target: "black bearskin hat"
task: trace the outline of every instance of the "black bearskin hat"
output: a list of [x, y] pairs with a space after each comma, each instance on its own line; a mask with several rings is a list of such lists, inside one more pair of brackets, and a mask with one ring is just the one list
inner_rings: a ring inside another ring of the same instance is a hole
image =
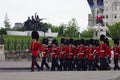
[[119, 45], [119, 40], [118, 39], [114, 39], [114, 44]]
[[74, 44], [74, 41], [71, 37], [69, 40], [69, 44]]
[[109, 47], [109, 39], [107, 38], [105, 38], [104, 43], [108, 45]]
[[99, 46], [99, 40], [96, 39], [94, 42], [95, 47], [96, 46]]
[[47, 38], [43, 38], [42, 43], [44, 44], [48, 44], [48, 39]]
[[64, 44], [65, 43], [65, 39], [63, 38], [61, 38], [61, 44]]
[[58, 45], [58, 41], [55, 39], [53, 39], [52, 42], [52, 44]]
[[105, 39], [105, 35], [101, 35], [100, 37], [100, 41], [104, 41]]
[[76, 40], [76, 44], [79, 45], [80, 44], [80, 40]]
[[38, 42], [39, 37], [39, 33], [37, 31], [33, 31], [32, 34], [32, 39], [36, 39]]
[[93, 39], [90, 39], [89, 42], [89, 44], [93, 45]]
[[84, 44], [87, 46], [89, 45], [89, 40], [85, 40]]
[[85, 40], [83, 39], [81, 39], [80, 42], [80, 44], [85, 44]]
[[64, 43], [64, 45], [69, 45], [69, 40], [67, 38]]
[[79, 40], [74, 40], [74, 44], [75, 46], [79, 45]]

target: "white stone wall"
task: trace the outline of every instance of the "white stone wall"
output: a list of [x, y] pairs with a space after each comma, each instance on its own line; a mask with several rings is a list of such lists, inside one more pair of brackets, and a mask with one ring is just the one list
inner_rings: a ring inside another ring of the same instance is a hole
[[[7, 31], [7, 35], [11, 35], [22, 36], [31, 36], [32, 31]], [[44, 32], [40, 31], [38, 31], [38, 32], [40, 36], [44, 36]]]
[[[32, 31], [7, 31], [7, 35], [11, 35], [22, 36], [31, 36]], [[45, 33], [41, 31], [38, 31], [39, 35], [40, 36], [53, 37], [57, 37], [58, 35], [58, 33], [54, 33], [50, 32]]]

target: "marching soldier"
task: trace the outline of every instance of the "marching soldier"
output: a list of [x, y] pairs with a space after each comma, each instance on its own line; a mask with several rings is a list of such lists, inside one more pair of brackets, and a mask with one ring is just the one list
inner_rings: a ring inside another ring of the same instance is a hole
[[104, 43], [105, 37], [106, 36], [102, 35], [100, 37], [100, 42], [101, 42], [98, 48], [98, 53], [100, 60], [100, 70], [107, 70], [108, 66], [107, 65], [106, 57], [107, 53], [106, 55], [107, 50], [107, 46], [108, 48], [107, 44]]
[[51, 55], [52, 61], [51, 68], [52, 72], [54, 69], [55, 71], [57, 67], [57, 70], [61, 70], [60, 69], [58, 62], [58, 46], [57, 48], [58, 43], [56, 39], [53, 39], [52, 44], [51, 51]]
[[67, 51], [68, 49], [67, 54], [68, 54], [67, 57], [67, 67], [69, 71], [72, 70], [73, 70], [73, 45], [74, 41], [71, 37], [71, 39], [69, 39], [69, 45]]
[[118, 59], [119, 61], [120, 52], [119, 41], [120, 40], [116, 39], [114, 41], [113, 53], [114, 51], [114, 70], [118, 70], [116, 69], [120, 70], [120, 68], [118, 64]]
[[74, 40], [73, 51], [73, 70], [76, 70], [77, 68], [77, 56], [79, 44], [79, 40]]
[[65, 50], [64, 45], [65, 39], [63, 37], [61, 40], [61, 44], [59, 48], [59, 55], [58, 56], [60, 64], [60, 70], [63, 70], [64, 68], [64, 58]]
[[89, 46], [87, 52], [88, 65], [88, 70], [95, 70], [95, 69], [94, 65], [95, 67], [94, 63], [95, 55], [93, 52], [94, 52], [93, 43], [93, 39], [90, 39], [89, 42]]
[[40, 71], [40, 67], [36, 60], [39, 55], [38, 53], [39, 49], [41, 52], [42, 50], [41, 44], [38, 42], [39, 36], [39, 35], [37, 31], [33, 31], [32, 33], [32, 37], [33, 41], [30, 46], [30, 50], [32, 53], [32, 61], [31, 70], [33, 73], [34, 69], [34, 64], [37, 68], [39, 72]]
[[95, 69], [98, 70], [100, 69], [99, 64], [98, 66], [99, 60], [98, 51], [97, 51], [99, 47], [98, 48], [99, 44], [99, 42], [100, 41], [96, 40], [94, 42], [94, 52], [93, 52], [95, 55], [94, 66], [95, 64]]
[[68, 57], [67, 59], [68, 54], [68, 50], [69, 40], [67, 39], [65, 39], [64, 46], [64, 55], [63, 59], [64, 57], [63, 66], [65, 71], [67, 71], [68, 61]]
[[43, 69], [44, 64], [47, 68], [47, 70], [49, 70], [49, 66], [47, 62], [46, 61], [47, 56], [49, 51], [48, 46], [48, 40], [45, 38], [43, 38], [43, 42], [42, 40], [43, 44], [41, 55], [43, 55], [40, 57], [42, 57], [41, 70], [43, 70]]
[[84, 41], [85, 43], [84, 39], [81, 39], [80, 42], [80, 46], [78, 47], [77, 60], [77, 70], [86, 70], [85, 67], [86, 69], [85, 64], [85, 52]]
[[112, 62], [110, 61], [111, 55], [111, 48], [109, 46], [109, 42], [108, 38], [105, 38], [104, 43], [107, 44], [106, 50], [107, 48], [106, 53], [106, 59], [107, 65], [106, 63], [107, 67], [107, 70], [110, 70], [111, 68], [109, 64]]

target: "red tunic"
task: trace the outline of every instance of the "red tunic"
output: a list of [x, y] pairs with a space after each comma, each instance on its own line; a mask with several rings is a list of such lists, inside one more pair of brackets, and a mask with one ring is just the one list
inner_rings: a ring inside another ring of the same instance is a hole
[[88, 59], [89, 60], [94, 60], [94, 52], [93, 54], [94, 49], [90, 47], [89, 47], [87, 51]]
[[85, 49], [82, 45], [82, 47], [78, 47], [78, 51], [77, 56], [78, 59], [84, 59], [85, 53], [84, 54], [85, 50]]
[[64, 49], [64, 58], [67, 58], [68, 54], [68, 46], [65, 46]]
[[114, 59], [118, 59], [120, 55], [120, 49], [117, 45], [116, 47], [113, 47], [114, 57]]
[[39, 50], [42, 51], [42, 48], [39, 42], [32, 42], [30, 46], [30, 51], [32, 52], [32, 56], [38, 56], [38, 52]]
[[65, 51], [63, 50], [65, 50], [64, 46], [60, 46], [59, 51], [58, 57], [61, 58], [65, 57], [64, 56]]
[[52, 47], [51, 50], [51, 58], [56, 58], [58, 55], [58, 48], [56, 47]]
[[75, 47], [73, 49], [73, 55], [75, 59], [77, 56], [78, 49], [79, 48]]
[[73, 57], [73, 50], [72, 46], [68, 46], [68, 52], [67, 50], [68, 53], [67, 59], [68, 57], [68, 59], [72, 59]]
[[111, 49], [108, 45], [106, 48], [106, 54], [108, 58], [111, 58]]
[[107, 44], [100, 44], [98, 48], [98, 54], [100, 58], [104, 58], [108, 55], [106, 53], [107, 51], [107, 46], [108, 48]]
[[48, 54], [49, 50], [48, 47], [43, 46], [42, 49], [41, 55], [42, 53], [42, 58], [46, 58]]

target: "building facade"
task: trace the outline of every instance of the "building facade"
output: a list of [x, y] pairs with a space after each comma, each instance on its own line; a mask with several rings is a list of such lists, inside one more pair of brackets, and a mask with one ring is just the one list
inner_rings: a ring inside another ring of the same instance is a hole
[[109, 25], [113, 25], [118, 22], [120, 22], [120, 0], [104, 0], [104, 17], [103, 21], [104, 19], [104, 24], [105, 26]]
[[[120, 0], [104, 0], [104, 7], [103, 18], [104, 26], [110, 25], [114, 25], [115, 23], [120, 22]], [[88, 14], [88, 24], [89, 28], [92, 28], [94, 26], [94, 22], [93, 19], [94, 21], [93, 17], [94, 18], [92, 14]]]

